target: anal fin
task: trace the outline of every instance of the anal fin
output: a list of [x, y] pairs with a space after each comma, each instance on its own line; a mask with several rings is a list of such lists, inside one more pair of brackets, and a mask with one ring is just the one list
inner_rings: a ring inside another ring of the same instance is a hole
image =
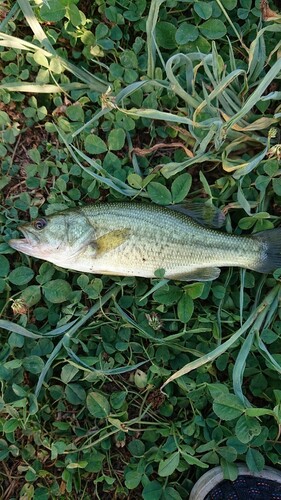
[[198, 268], [186, 273], [177, 273], [166, 275], [165, 274], [165, 278], [167, 278], [182, 281], [210, 281], [216, 279], [220, 274], [220, 269], [216, 267], [212, 267], [208, 268]]

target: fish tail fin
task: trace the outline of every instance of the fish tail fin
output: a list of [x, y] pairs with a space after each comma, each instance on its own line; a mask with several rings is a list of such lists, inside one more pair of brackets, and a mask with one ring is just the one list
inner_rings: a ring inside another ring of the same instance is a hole
[[259, 240], [262, 244], [262, 252], [261, 259], [259, 263], [255, 268], [256, 271], [264, 273], [269, 273], [280, 267], [281, 267], [281, 227], [278, 228], [267, 230], [252, 235], [255, 239]]

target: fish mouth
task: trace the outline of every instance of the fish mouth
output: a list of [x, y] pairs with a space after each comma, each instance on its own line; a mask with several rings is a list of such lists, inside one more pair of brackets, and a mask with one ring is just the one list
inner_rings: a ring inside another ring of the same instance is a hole
[[37, 246], [39, 242], [39, 238], [36, 236], [24, 226], [22, 226], [17, 229], [23, 234], [24, 238], [14, 239], [9, 240], [8, 243], [11, 247], [17, 250], [21, 251], [25, 253], [29, 253], [28, 250], [31, 251]]

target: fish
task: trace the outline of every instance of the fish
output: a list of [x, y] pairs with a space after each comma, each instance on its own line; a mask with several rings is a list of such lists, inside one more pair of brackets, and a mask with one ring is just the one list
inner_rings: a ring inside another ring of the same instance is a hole
[[24, 238], [12, 239], [8, 242], [12, 248], [30, 256], [48, 261], [62, 268], [86, 273], [153, 278], [156, 271], [161, 269], [165, 278], [183, 281], [209, 281], [218, 278], [222, 267], [240, 267], [263, 273], [273, 272], [276, 268], [281, 267], [281, 227], [243, 236], [230, 234], [220, 230], [204, 226], [182, 211], [148, 203], [126, 202], [114, 202], [110, 203], [99, 203], [78, 207], [38, 218], [19, 227]]

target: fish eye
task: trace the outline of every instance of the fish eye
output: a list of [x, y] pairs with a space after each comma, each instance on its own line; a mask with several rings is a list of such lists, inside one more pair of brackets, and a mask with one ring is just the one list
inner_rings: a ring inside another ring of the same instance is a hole
[[40, 230], [42, 230], [45, 226], [46, 228], [47, 222], [48, 221], [44, 218], [40, 218], [40, 219], [35, 220], [33, 224], [34, 224], [35, 229]]

